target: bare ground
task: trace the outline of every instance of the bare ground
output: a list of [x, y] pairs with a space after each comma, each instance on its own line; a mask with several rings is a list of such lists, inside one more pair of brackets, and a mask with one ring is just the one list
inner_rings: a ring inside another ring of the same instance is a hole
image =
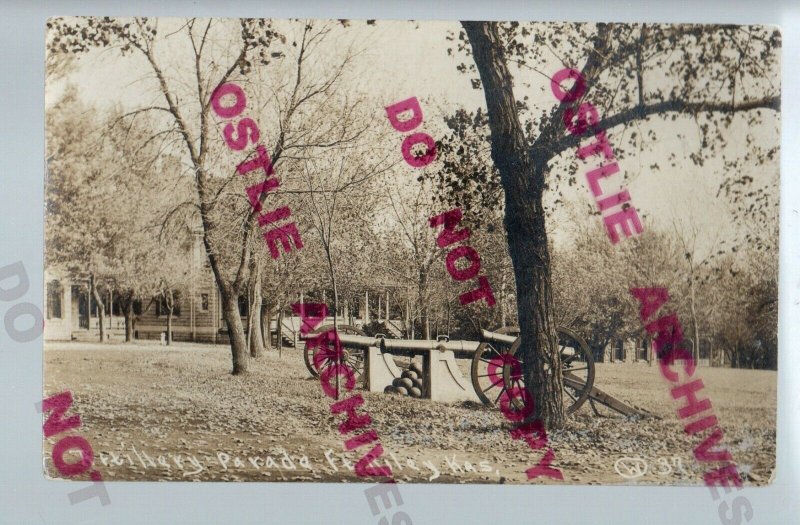
[[[81, 415], [80, 433], [94, 446], [95, 466], [106, 480], [364, 481], [352, 472], [353, 465], [365, 452], [366, 446], [344, 454], [344, 438], [337, 428], [344, 418], [330, 414], [330, 400], [306, 370], [299, 350], [285, 348], [281, 357], [273, 351], [250, 363], [250, 372], [243, 376], [230, 376], [230, 350], [225, 346], [182, 344], [166, 347], [144, 343], [128, 344], [48, 343], [45, 352], [45, 397], [70, 389], [74, 398], [73, 411]], [[669, 395], [670, 385], [659, 375], [657, 365], [598, 363], [595, 385], [616, 397], [658, 414], [663, 419], [634, 420], [600, 409], [604, 417], [595, 417], [588, 403], [572, 417], [567, 428], [548, 433], [555, 456], [553, 465], [563, 472], [564, 482], [583, 484], [701, 484], [703, 474], [721, 464], [696, 462], [691, 452], [705, 436], [686, 436], [674, 411], [680, 406]], [[522, 440], [511, 440], [506, 420], [497, 410], [469, 403], [454, 405], [360, 391], [364, 398], [363, 411], [368, 412], [398, 482], [515, 483], [526, 482], [525, 470], [539, 463], [545, 450], [531, 450]], [[768, 484], [775, 470], [776, 372], [699, 367], [694, 375], [702, 379], [724, 434], [723, 445], [730, 451], [747, 486]], [[622, 457], [643, 459], [649, 467], [642, 477], [625, 479], [615, 469], [615, 463]], [[61, 477], [54, 467], [49, 453], [62, 434], [45, 440], [45, 469], [49, 477]], [[533, 483], [559, 482], [540, 478]]]

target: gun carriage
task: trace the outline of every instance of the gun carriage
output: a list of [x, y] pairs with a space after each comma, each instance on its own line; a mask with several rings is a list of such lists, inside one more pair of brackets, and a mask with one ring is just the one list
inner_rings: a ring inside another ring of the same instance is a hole
[[[365, 388], [371, 391], [399, 392], [441, 401], [474, 401], [489, 405], [496, 404], [504, 391], [523, 386], [520, 356], [515, 355], [519, 347], [518, 327], [505, 327], [493, 332], [483, 330], [481, 342], [456, 340], [441, 337], [437, 340], [417, 340], [389, 339], [380, 334], [371, 338], [358, 328], [347, 325], [338, 325], [337, 332], [342, 349], [342, 360], [352, 368]], [[591, 352], [583, 339], [569, 329], [557, 328], [558, 342], [561, 357], [566, 409], [569, 414], [578, 410], [589, 397], [593, 387], [595, 370]], [[319, 367], [315, 366], [313, 356], [314, 348], [306, 345], [304, 356], [309, 373], [317, 377], [322, 369], [335, 364], [334, 359], [328, 358], [319, 361]], [[423, 366], [398, 366], [395, 357], [409, 357], [422, 356]], [[470, 359], [471, 384], [464, 378], [456, 359]], [[332, 329], [333, 325], [326, 325], [319, 328], [306, 339]], [[518, 365], [508, 356], [514, 356]]]

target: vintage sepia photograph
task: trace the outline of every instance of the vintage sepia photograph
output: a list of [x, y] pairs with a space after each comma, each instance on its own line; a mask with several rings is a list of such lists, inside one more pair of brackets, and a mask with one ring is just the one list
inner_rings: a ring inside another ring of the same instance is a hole
[[104, 481], [218, 481], [701, 485], [737, 488], [768, 485], [775, 477], [778, 344], [778, 245], [781, 35], [778, 27], [615, 23], [62, 17], [48, 19], [46, 28], [43, 466], [47, 478]]

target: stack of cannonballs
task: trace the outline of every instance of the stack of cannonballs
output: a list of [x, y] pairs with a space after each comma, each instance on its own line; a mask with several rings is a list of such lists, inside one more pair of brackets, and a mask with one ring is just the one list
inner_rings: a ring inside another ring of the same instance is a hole
[[385, 388], [384, 392], [417, 398], [423, 397], [423, 371], [421, 365], [413, 361], [409, 368], [403, 371], [400, 378], [394, 379], [392, 384]]

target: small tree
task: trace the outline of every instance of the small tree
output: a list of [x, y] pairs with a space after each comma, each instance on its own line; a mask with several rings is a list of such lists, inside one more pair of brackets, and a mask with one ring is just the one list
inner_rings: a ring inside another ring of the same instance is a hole
[[[45, 231], [45, 260], [47, 265], [64, 267], [73, 280], [87, 280], [90, 297], [94, 299], [99, 319], [99, 336], [102, 342], [105, 338], [105, 303], [102, 296], [107, 278], [113, 277], [114, 251], [119, 245], [117, 214], [114, 207], [113, 194], [109, 187], [109, 174], [105, 161], [108, 148], [102, 141], [102, 122], [95, 108], [90, 107], [81, 102], [74, 87], [68, 86], [62, 97], [46, 110], [46, 136], [47, 170], [45, 193], [46, 226]], [[87, 313], [91, 317], [91, 307]]]
[[[375, 178], [386, 169], [381, 159], [374, 160], [368, 157], [365, 143], [361, 149], [351, 144], [334, 157], [303, 159], [303, 170], [306, 186], [302, 201], [302, 208], [309, 218], [325, 256], [325, 265], [333, 294], [332, 305], [334, 324], [338, 324], [339, 288], [343, 274], [350, 274], [356, 265], [355, 260], [367, 261], [375, 238], [374, 225], [376, 206], [379, 196]], [[339, 266], [346, 262], [346, 269]]]
[[[278, 172], [285, 152], [305, 144], [307, 129], [296, 129], [295, 115], [322, 102], [338, 89], [341, 78], [352, 57], [348, 54], [330, 69], [316, 63], [313, 72], [309, 72], [309, 59], [321, 49], [335, 25], [310, 21], [286, 23], [280, 32], [270, 20], [243, 19], [239, 21], [189, 19], [161, 34], [156, 20], [145, 18], [122, 19], [104, 18], [58, 18], [48, 20], [48, 54], [81, 54], [97, 48], [112, 47], [122, 55], [136, 57], [133, 63], [148, 70], [145, 80], [161, 98], [162, 105], [142, 105], [126, 114], [131, 118], [143, 112], [153, 112], [164, 117], [162, 130], [157, 133], [177, 138], [179, 142], [175, 149], [188, 167], [187, 174], [193, 183], [206, 254], [221, 295], [223, 313], [231, 343], [232, 374], [246, 373], [249, 353], [237, 301], [247, 288], [257, 213], [244, 199], [230, 201], [224, 190], [231, 182], [241, 197], [244, 191], [244, 182], [231, 167], [230, 155], [225, 154], [219, 130], [212, 129], [211, 97], [217, 87], [235, 79], [258, 74], [271, 64], [281, 70], [276, 77], [293, 79], [287, 85], [275, 85], [272, 110], [279, 117], [270, 128], [279, 130], [270, 150], [273, 168]], [[190, 50], [189, 71], [175, 63], [175, 55], [185, 46]], [[228, 173], [225, 185], [216, 183], [217, 173]], [[258, 119], [262, 130], [270, 129], [267, 119]], [[265, 192], [259, 199], [262, 204], [267, 197]]]

